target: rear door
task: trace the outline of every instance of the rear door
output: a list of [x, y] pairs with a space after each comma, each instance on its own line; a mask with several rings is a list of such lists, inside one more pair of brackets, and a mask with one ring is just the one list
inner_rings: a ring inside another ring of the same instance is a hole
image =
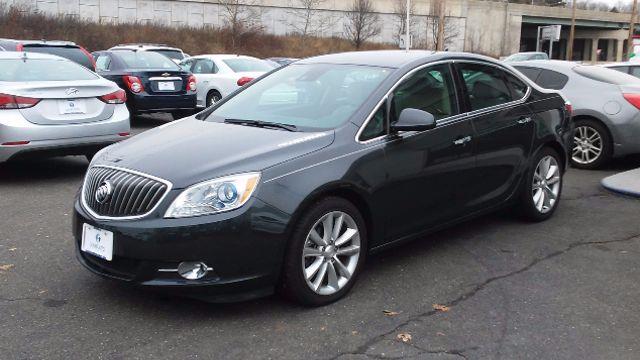
[[508, 198], [516, 189], [521, 177], [526, 170], [527, 160], [530, 155], [535, 126], [532, 120], [533, 114], [524, 102], [530, 91], [529, 87], [510, 73], [495, 65], [484, 63], [462, 61], [455, 63], [465, 96], [466, 107], [475, 130], [476, 168], [474, 172], [474, 182], [471, 209], [478, 210], [500, 204]]
[[216, 75], [218, 72], [218, 68], [212, 59], [199, 58], [194, 60], [191, 70], [196, 79], [198, 85], [197, 100], [197, 104], [200, 106], [206, 106], [206, 98], [209, 88], [216, 88], [221, 94], [222, 92], [215, 83]]

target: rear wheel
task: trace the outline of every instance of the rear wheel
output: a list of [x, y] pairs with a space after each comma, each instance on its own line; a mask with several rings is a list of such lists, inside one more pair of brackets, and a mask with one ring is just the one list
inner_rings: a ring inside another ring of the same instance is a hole
[[326, 305], [343, 297], [352, 287], [365, 261], [367, 245], [367, 238], [364, 220], [355, 206], [342, 198], [328, 197], [317, 202], [301, 218], [292, 235], [285, 259], [281, 287], [289, 298], [304, 305], [317, 306]]
[[207, 94], [206, 103], [206, 107], [209, 107], [216, 103], [222, 99], [222, 95], [217, 91], [213, 90], [215, 91], [211, 91]]
[[612, 153], [612, 141], [606, 128], [597, 121], [589, 119], [583, 119], [575, 121], [575, 126], [572, 153], [570, 161], [573, 167], [584, 169], [595, 169], [601, 167], [610, 160]]
[[528, 220], [537, 222], [546, 220], [552, 216], [556, 209], [560, 200], [563, 178], [562, 160], [556, 151], [550, 148], [542, 148], [535, 157], [533, 164], [530, 168], [525, 179], [524, 188], [520, 195], [519, 208], [522, 215]]

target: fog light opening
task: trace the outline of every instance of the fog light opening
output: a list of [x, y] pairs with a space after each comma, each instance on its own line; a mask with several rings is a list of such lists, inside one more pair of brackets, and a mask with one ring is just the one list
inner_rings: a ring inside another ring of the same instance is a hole
[[212, 268], [208, 267], [205, 263], [201, 262], [181, 262], [178, 266], [178, 274], [182, 277], [188, 280], [197, 280], [203, 278], [208, 272], [212, 270]]

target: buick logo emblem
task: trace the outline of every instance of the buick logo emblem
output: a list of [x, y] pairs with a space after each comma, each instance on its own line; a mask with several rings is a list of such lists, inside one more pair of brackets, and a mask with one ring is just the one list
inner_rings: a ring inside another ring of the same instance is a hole
[[70, 88], [65, 91], [65, 94], [70, 96], [73, 95], [77, 95], [79, 92], [79, 90], [75, 88]]
[[113, 188], [112, 183], [108, 180], [104, 181], [103, 181], [97, 189], [95, 193], [95, 199], [99, 204], [103, 204], [107, 202], [110, 198], [112, 194]]

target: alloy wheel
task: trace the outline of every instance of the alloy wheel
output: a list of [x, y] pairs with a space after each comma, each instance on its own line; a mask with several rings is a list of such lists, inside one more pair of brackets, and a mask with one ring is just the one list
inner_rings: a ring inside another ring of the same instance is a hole
[[574, 136], [574, 143], [572, 151], [572, 160], [579, 164], [590, 164], [596, 161], [600, 157], [603, 152], [603, 142], [602, 137], [597, 130], [589, 126], [580, 126], [575, 129]]
[[355, 272], [360, 254], [360, 234], [356, 223], [352, 217], [343, 211], [333, 211], [321, 217], [312, 227], [306, 238], [302, 255], [302, 265], [303, 275], [309, 288], [316, 293], [322, 295], [330, 295], [336, 293], [348, 283]]
[[547, 155], [540, 160], [537, 165], [533, 176], [532, 193], [533, 202], [537, 210], [541, 213], [547, 213], [553, 209], [557, 201], [560, 190], [561, 178], [560, 168], [557, 161], [553, 156]]

